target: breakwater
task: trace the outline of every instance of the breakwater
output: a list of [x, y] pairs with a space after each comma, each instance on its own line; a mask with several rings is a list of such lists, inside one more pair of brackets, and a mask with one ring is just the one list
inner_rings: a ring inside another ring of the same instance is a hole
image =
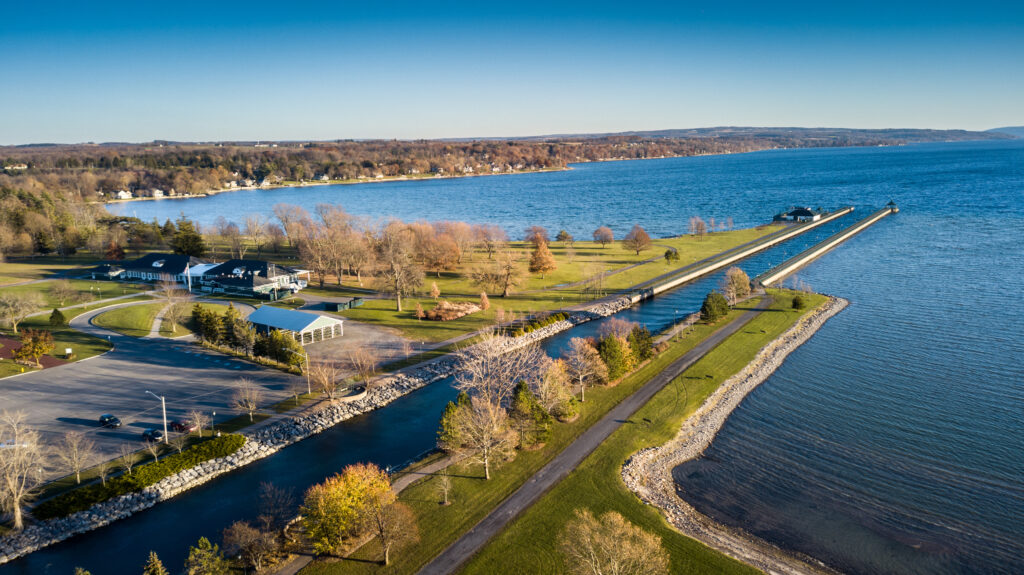
[[789, 259], [754, 279], [754, 285], [769, 286], [782, 280], [791, 274], [880, 220], [889, 215], [897, 213], [898, 209], [894, 204], [890, 205], [875, 212], [847, 229], [840, 231], [812, 247]]
[[789, 354], [805, 342], [830, 318], [845, 308], [848, 301], [832, 297], [826, 304], [802, 318], [782, 335], [765, 346], [746, 367], [723, 382], [683, 424], [675, 438], [664, 445], [639, 451], [624, 464], [622, 471], [623, 480], [643, 501], [662, 510], [669, 522], [681, 532], [743, 562], [769, 573], [797, 574], [831, 572], [827, 567], [808, 558], [798, 557], [739, 530], [728, 529], [700, 513], [678, 495], [671, 470], [682, 463], [699, 457], [709, 445], [728, 417], [748, 393], [768, 378]]

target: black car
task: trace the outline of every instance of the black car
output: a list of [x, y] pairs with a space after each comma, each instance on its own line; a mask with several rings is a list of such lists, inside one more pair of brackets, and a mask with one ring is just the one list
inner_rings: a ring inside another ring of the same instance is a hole
[[115, 416], [111, 414], [104, 414], [99, 417], [99, 422], [102, 427], [111, 428], [117, 428], [121, 427], [122, 423], [120, 419]]
[[142, 434], [143, 439], [150, 442], [161, 442], [164, 438], [164, 433], [160, 430], [149, 428], [144, 430]]

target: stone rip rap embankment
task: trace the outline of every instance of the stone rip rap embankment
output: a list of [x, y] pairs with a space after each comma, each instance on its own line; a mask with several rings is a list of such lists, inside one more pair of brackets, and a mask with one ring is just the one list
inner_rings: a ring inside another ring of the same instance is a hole
[[745, 368], [725, 381], [682, 425], [677, 435], [666, 444], [637, 452], [623, 466], [622, 477], [627, 486], [645, 502], [659, 508], [674, 527], [683, 533], [723, 553], [769, 573], [806, 574], [834, 573], [831, 569], [815, 559], [788, 552], [740, 530], [728, 528], [703, 515], [677, 494], [672, 470], [681, 464], [701, 456], [730, 414], [747, 394], [768, 378], [782, 363], [787, 356], [805, 342], [829, 319], [847, 306], [847, 300], [831, 297], [827, 303], [801, 319], [782, 335], [765, 346]]
[[[235, 454], [209, 461], [166, 478], [142, 491], [125, 495], [97, 504], [86, 510], [64, 517], [33, 523], [20, 532], [12, 532], [0, 538], [0, 565], [78, 534], [99, 528], [165, 501], [183, 492], [212, 480], [221, 475], [273, 454], [285, 447], [319, 433], [345, 420], [385, 406], [405, 394], [459, 372], [458, 358], [449, 355], [408, 370], [382, 377], [375, 381], [363, 398], [354, 401], [329, 404], [308, 413], [281, 421], [256, 431], [245, 433], [247, 441]], [[627, 296], [598, 303], [582, 311], [573, 312], [569, 318], [516, 338], [505, 338], [502, 344], [508, 352], [539, 341], [579, 324], [613, 314], [633, 305]]]

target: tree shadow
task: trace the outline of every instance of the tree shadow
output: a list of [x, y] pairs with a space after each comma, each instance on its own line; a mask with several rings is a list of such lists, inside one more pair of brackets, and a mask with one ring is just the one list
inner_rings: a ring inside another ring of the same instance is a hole
[[92, 427], [99, 427], [98, 420], [92, 419], [79, 418], [71, 417], [59, 417], [55, 419], [57, 421], [74, 425], [78, 425]]

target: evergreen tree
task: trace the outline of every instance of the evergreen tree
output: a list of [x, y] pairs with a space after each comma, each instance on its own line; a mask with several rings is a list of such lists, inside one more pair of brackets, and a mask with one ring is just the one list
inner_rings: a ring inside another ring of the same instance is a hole
[[792, 304], [792, 308], [798, 310], [804, 309], [807, 306], [805, 298], [801, 295], [797, 295], [793, 297]]
[[540, 273], [542, 280], [547, 272], [555, 270], [557, 266], [553, 255], [545, 242], [539, 241], [536, 245], [529, 266], [530, 273]]
[[649, 330], [643, 326], [635, 325], [631, 331], [627, 339], [636, 363], [645, 361], [653, 356], [653, 338]]
[[450, 453], [457, 451], [461, 447], [463, 443], [456, 421], [458, 409], [469, 407], [470, 402], [469, 395], [465, 392], [461, 392], [455, 401], [449, 402], [446, 406], [440, 422], [439, 430], [437, 435], [438, 439], [438, 446], [443, 450]]
[[177, 229], [170, 241], [169, 245], [175, 253], [195, 257], [201, 257], [207, 252], [207, 247], [201, 235], [195, 228], [194, 224], [183, 216], [177, 220]]
[[519, 432], [520, 445], [524, 447], [546, 442], [550, 435], [551, 416], [539, 403], [536, 397], [524, 380], [520, 381], [514, 391], [510, 413], [513, 427]]
[[177, 230], [173, 222], [168, 218], [163, 225], [161, 229], [164, 238], [172, 238], [175, 234]]
[[55, 250], [55, 244], [50, 234], [40, 231], [35, 236], [33, 239], [33, 247], [36, 252], [43, 255], [51, 253]]
[[146, 565], [144, 566], [143, 575], [170, 575], [162, 563], [155, 552], [151, 551]]
[[613, 381], [621, 377], [630, 371], [633, 366], [633, 357], [628, 344], [624, 339], [613, 334], [609, 334], [603, 339], [599, 343], [597, 347], [599, 355], [608, 369], [608, 377], [609, 381]]
[[556, 237], [556, 240], [565, 243], [572, 243], [574, 238], [571, 234], [563, 229], [559, 231]]
[[714, 323], [729, 313], [729, 306], [724, 296], [719, 291], [712, 291], [706, 297], [702, 305], [700, 315], [700, 319], [709, 323]]
[[67, 325], [67, 320], [63, 313], [55, 307], [49, 317], [49, 322], [52, 327], [59, 327]]
[[185, 575], [228, 575], [230, 571], [229, 563], [223, 556], [218, 546], [212, 543], [205, 537], [201, 537], [196, 546], [190, 548], [188, 557], [185, 563]]
[[241, 313], [230, 302], [228, 307], [225, 311], [221, 319], [222, 323], [221, 333], [223, 334], [223, 340], [225, 344], [235, 348], [239, 347], [240, 343], [236, 338], [235, 324], [241, 320]]

